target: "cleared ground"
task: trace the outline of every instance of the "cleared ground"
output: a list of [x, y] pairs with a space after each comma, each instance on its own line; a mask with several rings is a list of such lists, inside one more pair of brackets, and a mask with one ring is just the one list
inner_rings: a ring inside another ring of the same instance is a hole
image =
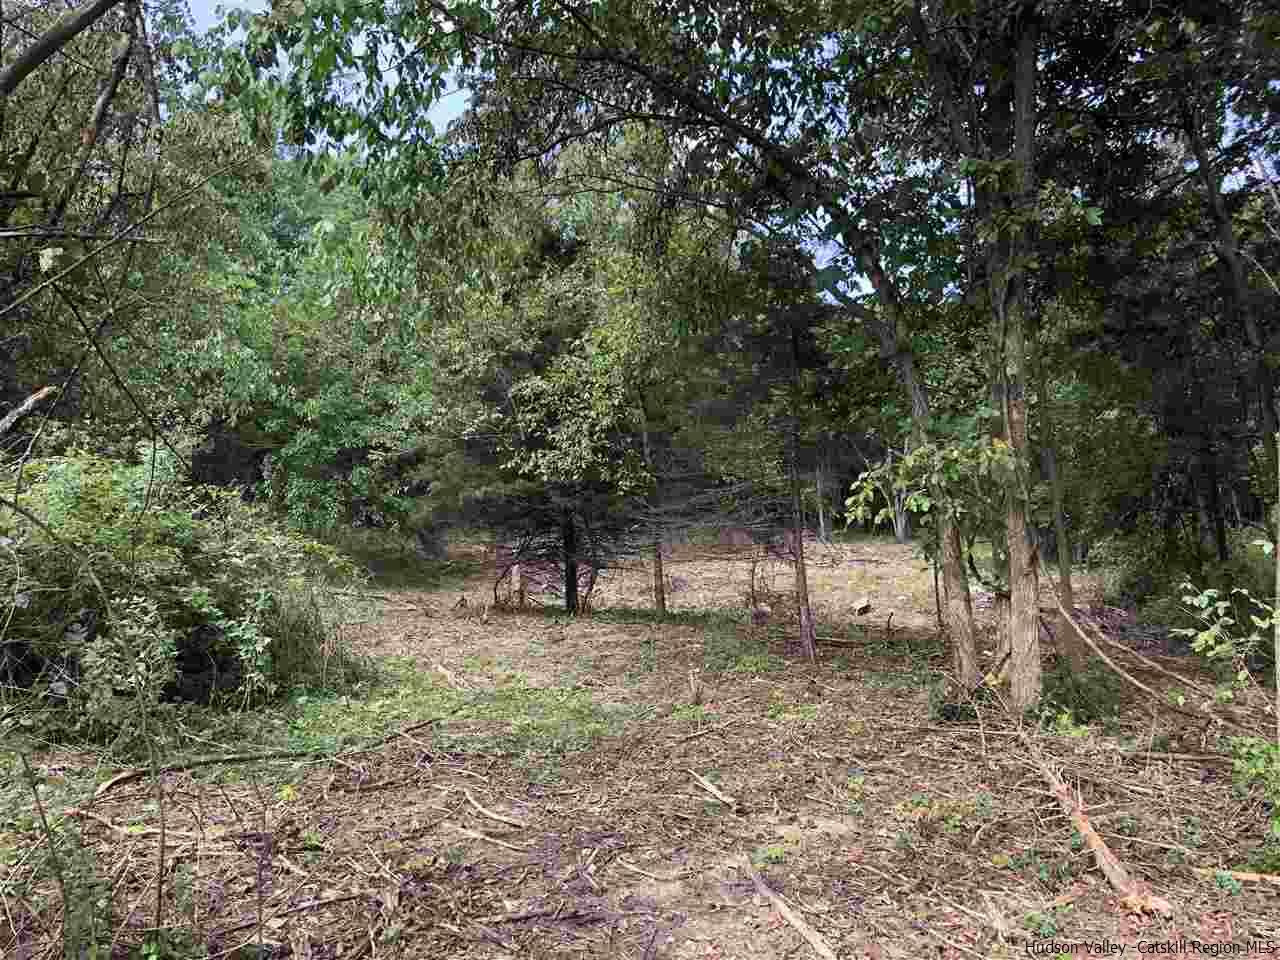
[[[752, 880], [751, 870], [842, 958], [1055, 956], [1058, 944], [1111, 939], [1135, 953], [1138, 942], [1280, 940], [1280, 889], [1213, 872], [1243, 866], [1264, 832], [1260, 802], [1232, 790], [1230, 770], [1193, 729], [1133, 703], [1119, 722], [1088, 730], [1065, 724], [1038, 739], [1115, 852], [1176, 907], [1171, 918], [1139, 917], [1124, 912], [1003, 717], [993, 709], [968, 724], [932, 723], [928, 691], [948, 662], [936, 637], [931, 571], [909, 547], [872, 543], [811, 551], [809, 576], [825, 643], [816, 667], [797, 660], [788, 646], [790, 576], [779, 562], [756, 568], [756, 595], [773, 613], [763, 624], [749, 616], [750, 552], [682, 547], [669, 561], [671, 616], [658, 623], [649, 611], [649, 572], [639, 567], [606, 577], [593, 595], [594, 614], [570, 620], [552, 609], [492, 610], [492, 569], [481, 549], [454, 551], [454, 579], [434, 588], [346, 598], [344, 638], [379, 663], [384, 680], [345, 698], [303, 698], [254, 721], [256, 744], [210, 743], [208, 754], [276, 748], [346, 753], [177, 770], [163, 775], [163, 805], [153, 783], [122, 783], [88, 804], [84, 794], [115, 771], [82, 769], [85, 758], [52, 751], [37, 758], [45, 807], [56, 822], [79, 825], [86, 847], [63, 853], [93, 866], [102, 897], [114, 903], [118, 947], [139, 942], [158, 917], [192, 956], [417, 957], [783, 958], [821, 955]], [[0, 950], [5, 956], [52, 955], [60, 920], [51, 886], [22, 880], [44, 845], [36, 816], [8, 824]], [[874, 610], [856, 618], [851, 608], [865, 597]]]

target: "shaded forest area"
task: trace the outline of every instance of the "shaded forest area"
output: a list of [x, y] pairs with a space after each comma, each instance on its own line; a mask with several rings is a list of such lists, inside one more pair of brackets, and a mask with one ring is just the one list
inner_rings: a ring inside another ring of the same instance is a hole
[[[297, 772], [311, 763], [379, 784], [366, 755], [416, 746], [462, 778], [444, 790], [490, 821], [545, 830], [541, 859], [502, 868], [565, 878], [585, 927], [633, 915], [591, 878], [632, 842], [603, 834], [570, 857], [552, 821], [496, 809], [461, 787], [483, 759], [549, 818], [545, 784], [633, 744], [725, 742], [726, 771], [766, 770], [802, 741], [833, 757], [863, 749], [837, 739], [883, 719], [965, 742], [990, 730], [1034, 778], [1084, 863], [1023, 881], [1018, 936], [979, 890], [953, 894], [980, 922], [938, 948], [983, 956], [1054, 935], [1070, 884], [1099, 875], [1113, 899], [1082, 910], [1090, 935], [1133, 937], [1132, 917], [1273, 935], [1258, 904], [1280, 884], [1280, 455], [1280, 133], [1280, 15], [1263, 3], [676, 3], [282, 2], [199, 33], [178, 0], [94, 0], [7, 6], [0, 16], [0, 725], [8, 782], [0, 791], [0, 945], [23, 956], [337, 956], [338, 943], [377, 955], [559, 955], [573, 950], [551, 887], [420, 926], [416, 942], [386, 894], [314, 884], [273, 906], [275, 920], [354, 900], [383, 917], [377, 933], [288, 939], [263, 919], [283, 827], [269, 819], [316, 784]], [[679, 875], [728, 869], [806, 952], [854, 956], [948, 922], [889, 910], [865, 928], [820, 928], [845, 880], [774, 869], [791, 855], [751, 845], [772, 779], [726, 784], [695, 772], [692, 789], [733, 822], [718, 856], [699, 846]], [[1200, 879], [1177, 895], [1159, 871], [1126, 868], [1138, 829], [1096, 830], [1070, 771], [1145, 750], [1169, 758], [1162, 791], [1195, 790], [1195, 817], [1230, 825], [1214, 845], [1157, 839]], [[847, 846], [875, 845], [848, 818], [903, 821], [885, 856], [920, 869], [911, 830], [971, 821], [972, 848], [1020, 783], [995, 774], [973, 802], [905, 808], [846, 770], [828, 795], [777, 786], [771, 810], [834, 807]], [[227, 792], [259, 817], [248, 885], [231, 899], [169, 849], [166, 817], [202, 838], [215, 823], [177, 798]], [[652, 936], [592, 955], [688, 956], [694, 942], [766, 957], [776, 946], [727, 947], [711, 922], [695, 937], [670, 918], [709, 890], [654, 893]], [[396, 898], [498, 882], [450, 846], [447, 866], [373, 860]], [[110, 836], [156, 837], [149, 879], [102, 846]], [[964, 778], [924, 757], [893, 776], [954, 795]], [[972, 855], [1005, 869], [1044, 839], [1022, 833]], [[93, 802], [129, 782], [140, 790], [131, 826]], [[874, 683], [896, 657], [913, 692], [885, 701]], [[447, 96], [466, 105], [444, 129], [431, 122]], [[513, 853], [521, 846], [463, 827], [471, 841]], [[607, 635], [631, 666], [621, 671], [594, 645]], [[321, 854], [283, 870], [318, 877]], [[641, 821], [670, 788], [654, 780]], [[1194, 790], [1175, 770], [1202, 763]]]

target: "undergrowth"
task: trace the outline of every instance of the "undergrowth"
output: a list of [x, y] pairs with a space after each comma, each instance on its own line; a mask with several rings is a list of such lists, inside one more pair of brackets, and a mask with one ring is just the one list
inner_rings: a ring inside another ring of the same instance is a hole
[[176, 457], [160, 449], [135, 464], [79, 452], [26, 463], [18, 511], [0, 510], [0, 591], [14, 599], [0, 625], [0, 733], [27, 734], [62, 742], [94, 742], [141, 749], [146, 726], [154, 733], [172, 729], [175, 704], [185, 700], [251, 706], [298, 686], [328, 686], [346, 682], [357, 669], [337, 642], [324, 599], [325, 584], [354, 581], [357, 571], [334, 549], [285, 530], [233, 491], [187, 485]]

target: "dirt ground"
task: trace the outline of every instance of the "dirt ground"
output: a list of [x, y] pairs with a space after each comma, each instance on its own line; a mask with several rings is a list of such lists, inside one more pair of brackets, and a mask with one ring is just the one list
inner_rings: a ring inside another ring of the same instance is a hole
[[[427, 684], [452, 706], [444, 716], [408, 715], [376, 746], [319, 762], [285, 758], [238, 779], [216, 778], [203, 768], [166, 773], [163, 825], [152, 786], [123, 783], [72, 815], [108, 871], [125, 945], [154, 925], [157, 870], [176, 891], [165, 922], [190, 928], [190, 941], [217, 956], [317, 958], [628, 958], [632, 960], [1056, 956], [1109, 938], [1114, 948], [1177, 944], [1272, 943], [1280, 954], [1280, 887], [1217, 872], [1241, 867], [1264, 833], [1261, 802], [1231, 788], [1231, 769], [1195, 729], [1134, 702], [1114, 725], [1036, 734], [1039, 747], [1085, 804], [1091, 822], [1125, 864], [1174, 907], [1167, 917], [1128, 912], [1098, 870], [1005, 717], [991, 707], [969, 723], [931, 722], [928, 687], [949, 662], [936, 636], [931, 572], [911, 548], [881, 543], [810, 550], [810, 579], [824, 643], [816, 666], [799, 661], [788, 645], [790, 575], [776, 562], [756, 569], [755, 593], [772, 615], [756, 623], [745, 606], [751, 578], [747, 551], [681, 548], [668, 560], [671, 618], [658, 622], [649, 613], [649, 572], [640, 566], [605, 577], [592, 596], [594, 614], [570, 619], [547, 608], [492, 609], [492, 575], [475, 552], [457, 554], [471, 576], [442, 590], [389, 592], [352, 605], [343, 634], [353, 646]], [[34, 926], [22, 937], [13, 915], [0, 918], [14, 956], [50, 955]], [[577, 737], [547, 748], [547, 717]], [[500, 705], [537, 703], [537, 716]], [[872, 613], [855, 617], [854, 604], [870, 600]]]

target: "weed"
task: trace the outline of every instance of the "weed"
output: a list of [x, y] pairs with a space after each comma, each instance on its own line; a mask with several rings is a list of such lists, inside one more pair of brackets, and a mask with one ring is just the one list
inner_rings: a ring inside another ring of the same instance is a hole
[[1033, 912], [1026, 915], [1024, 919], [1024, 926], [1034, 935], [1045, 938], [1053, 937], [1058, 933], [1059, 929], [1057, 922], [1053, 915], [1047, 912]]
[[669, 715], [671, 720], [678, 723], [687, 723], [696, 727], [702, 726], [707, 718], [707, 712], [705, 706], [698, 704], [684, 704], [674, 708]]
[[1280, 840], [1272, 839], [1265, 842], [1253, 851], [1245, 865], [1246, 870], [1267, 874], [1275, 874], [1280, 872]]
[[729, 668], [730, 672], [755, 675], [781, 670], [785, 668], [785, 661], [772, 653], [761, 653], [743, 654], [737, 657]]
[[976, 814], [983, 819], [988, 819], [992, 817], [994, 812], [994, 799], [991, 794], [984, 792], [979, 792], [974, 799], [974, 805]]
[[770, 660], [766, 643], [759, 639], [740, 635], [737, 623], [728, 625], [720, 624], [706, 632], [703, 639], [704, 669], [709, 672], [753, 672], [749, 670], [738, 669], [740, 664], [765, 668], [754, 672], [762, 672], [774, 668], [774, 662], [781, 663], [777, 658]]
[[1216, 871], [1214, 879], [1217, 887], [1227, 892], [1232, 895], [1237, 895], [1241, 893], [1242, 889], [1240, 882], [1228, 872], [1223, 870]]
[[772, 844], [764, 847], [757, 850], [754, 859], [757, 864], [770, 864], [774, 865], [784, 863], [787, 858], [787, 851], [785, 847], [777, 844]]
[[[1053, 715], [1048, 725], [1054, 734], [1076, 739], [1083, 739], [1088, 737], [1092, 731], [1088, 726], [1076, 722], [1070, 710], [1062, 710]], [[1049, 716], [1045, 714], [1046, 720]]]

